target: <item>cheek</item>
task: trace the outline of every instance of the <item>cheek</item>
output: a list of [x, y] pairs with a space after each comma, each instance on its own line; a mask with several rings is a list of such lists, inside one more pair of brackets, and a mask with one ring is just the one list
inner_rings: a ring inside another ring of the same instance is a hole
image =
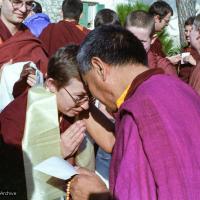
[[70, 104], [69, 106], [69, 101], [67, 99], [66, 100], [62, 94], [57, 94], [57, 102], [58, 110], [63, 113], [67, 110], [69, 110]]

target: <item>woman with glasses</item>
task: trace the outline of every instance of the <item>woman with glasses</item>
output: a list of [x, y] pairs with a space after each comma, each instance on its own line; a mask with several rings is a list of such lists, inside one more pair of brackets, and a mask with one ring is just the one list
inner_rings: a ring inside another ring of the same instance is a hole
[[[81, 81], [77, 67], [76, 56], [78, 46], [73, 45], [59, 49], [55, 55], [50, 59], [48, 66], [47, 76], [45, 84], [45, 88], [56, 95], [58, 111], [59, 111], [59, 117], [61, 128], [61, 145], [62, 153], [64, 158], [72, 155], [78, 148], [84, 137], [84, 133], [86, 129], [85, 124], [80, 120], [76, 122], [70, 126], [69, 125], [74, 122], [74, 117], [78, 115], [82, 111], [88, 109], [89, 103], [87, 94], [85, 89]], [[4, 143], [16, 145], [20, 146], [21, 144], [24, 130], [26, 107], [27, 97], [27, 93], [25, 93], [18, 97], [10, 104], [4, 109], [0, 115], [0, 123], [1, 128], [0, 132], [2, 135]], [[65, 131], [65, 130], [65, 129], [69, 127], [70, 128]]]
[[[90, 107], [90, 115], [88, 115], [89, 99], [87, 92], [81, 80], [78, 70], [78, 65], [76, 59], [76, 55], [79, 47], [75, 45], [69, 45], [59, 49], [54, 56], [51, 57], [48, 64], [47, 77], [45, 83], [45, 88], [56, 95], [58, 111], [59, 111], [59, 116], [61, 135], [61, 145], [62, 153], [64, 158], [70, 157], [76, 152], [84, 137], [87, 124], [87, 129], [98, 143], [107, 151], [110, 151], [108, 142], [106, 141], [106, 137], [101, 137], [95, 132], [108, 133], [113, 133], [113, 126], [102, 113], [98, 112], [98, 109], [93, 106]], [[0, 137], [2, 134], [3, 142], [6, 144], [11, 144], [20, 146], [22, 141], [25, 123], [26, 115], [27, 92], [25, 92], [8, 105], [0, 114]], [[77, 119], [78, 115], [82, 119], [75, 122], [75, 116]], [[103, 125], [99, 125], [101, 120]], [[111, 148], [114, 144], [110, 144]]]

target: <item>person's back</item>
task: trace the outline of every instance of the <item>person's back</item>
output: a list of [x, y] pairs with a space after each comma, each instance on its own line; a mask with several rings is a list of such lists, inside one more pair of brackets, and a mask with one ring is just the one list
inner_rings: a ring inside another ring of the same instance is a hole
[[95, 28], [100, 26], [103, 25], [118, 25], [120, 26], [121, 24], [118, 16], [116, 12], [110, 9], [103, 9], [99, 11], [96, 15], [94, 21], [94, 26]]
[[[114, 168], [111, 178], [111, 184], [113, 189], [119, 184], [126, 184], [127, 178], [131, 183], [130, 187], [134, 188], [134, 192], [128, 197], [131, 199], [156, 199], [156, 195], [161, 199], [196, 199], [200, 194], [199, 187], [200, 179], [200, 175], [197, 171], [200, 161], [200, 156], [198, 148], [200, 144], [199, 132], [200, 126], [200, 110], [199, 105], [200, 101], [200, 97], [185, 84], [177, 79], [167, 75], [163, 75], [162, 73], [153, 69], [138, 76], [132, 83], [130, 93], [120, 108], [116, 123], [126, 121], [126, 124], [123, 124], [127, 130], [123, 130], [121, 126], [117, 127], [116, 144], [117, 148], [114, 148], [111, 168]], [[130, 123], [135, 123], [135, 129], [130, 132], [128, 127]], [[121, 190], [113, 192], [119, 197], [122, 197]], [[119, 155], [123, 155], [120, 165], [116, 165], [117, 160], [121, 159]], [[133, 159], [134, 166], [129, 163], [130, 157]], [[128, 188], [123, 192], [128, 194]], [[124, 200], [129, 198], [120, 198]]]
[[83, 5], [81, 1], [79, 0], [64, 0], [62, 6], [63, 18], [65, 18], [61, 21], [57, 23], [53, 23], [48, 25], [42, 32], [39, 38], [43, 41], [47, 49], [50, 56], [55, 53], [57, 49], [61, 47], [71, 43], [75, 44], [79, 44], [83, 41], [89, 30], [79, 25], [78, 22], [83, 9]]

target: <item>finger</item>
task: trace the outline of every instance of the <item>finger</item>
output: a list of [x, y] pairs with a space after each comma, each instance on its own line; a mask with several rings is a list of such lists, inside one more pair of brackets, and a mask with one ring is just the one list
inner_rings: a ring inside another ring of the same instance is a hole
[[36, 77], [29, 77], [28, 75], [27, 81], [34, 83], [36, 83]]
[[27, 84], [32, 87], [32, 86], [36, 85], [36, 82], [34, 81], [27, 80]]
[[82, 126], [80, 125], [84, 122], [81, 123], [80, 121], [78, 121], [74, 123], [67, 129], [66, 130], [64, 133], [66, 132], [70, 132], [74, 130], [76, 128], [74, 127], [80, 126]]
[[83, 140], [85, 136], [83, 133], [82, 133], [78, 135], [71, 140], [72, 145], [74, 148], [74, 149], [78, 147], [79, 147]]
[[78, 129], [69, 136], [73, 143], [75, 141], [80, 137], [78, 136], [82, 135], [84, 136], [85, 134], [86, 128], [84, 127], [80, 129]]
[[77, 124], [78, 123], [75, 124], [74, 122], [74, 124], [70, 126], [70, 128], [66, 130], [66, 134], [68, 131], [69, 136], [73, 137], [74, 134], [81, 131], [82, 133], [85, 129], [86, 131], [86, 127], [85, 124], [80, 123], [82, 124], [79, 123]]

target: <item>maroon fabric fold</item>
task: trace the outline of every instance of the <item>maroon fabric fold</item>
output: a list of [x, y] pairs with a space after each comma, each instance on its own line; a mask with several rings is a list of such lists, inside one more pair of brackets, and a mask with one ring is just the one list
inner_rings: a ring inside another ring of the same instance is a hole
[[48, 25], [43, 31], [39, 37], [44, 43], [46, 48], [47, 48], [49, 55], [52, 56], [59, 48], [67, 45], [68, 44], [77, 44], [79, 45], [84, 39], [89, 32], [89, 30], [84, 27], [82, 27], [79, 25], [74, 21], [73, 22], [65, 21], [64, 20], [57, 23], [53, 23]]
[[171, 62], [166, 58], [156, 54], [150, 49], [147, 54], [148, 58], [148, 66], [151, 68], [162, 68], [166, 74], [173, 75], [173, 76], [177, 76], [177, 74], [175, 66], [171, 64]]
[[[17, 146], [21, 146], [21, 144], [24, 132], [26, 115], [27, 101], [27, 99], [28, 91], [26, 91], [21, 95], [16, 98], [16, 99], [6, 106], [6, 107], [0, 114], [0, 134], [2, 137], [5, 144], [15, 145]], [[60, 130], [62, 134], [74, 121], [74, 118], [64, 117], [63, 117], [61, 122], [60, 123]]]
[[7, 40], [11, 37], [12, 37], [12, 35], [1, 19], [0, 20], [0, 37], [2, 41], [3, 42]]
[[162, 45], [159, 38], [158, 38], [153, 42], [155, 43], [151, 44], [150, 50], [156, 55], [158, 55], [162, 57], [166, 57], [165, 53], [163, 51]]
[[0, 53], [1, 51], [0, 58], [0, 66], [1, 66], [5, 63], [11, 61], [9, 60], [13, 59], [13, 63], [18, 62], [29, 61], [33, 61], [43, 73], [46, 73], [47, 69], [48, 61], [48, 54], [41, 41], [34, 36], [32, 34], [29, 30], [24, 30], [26, 31], [21, 31], [17, 32], [17, 33], [2, 44], [0, 46]]

